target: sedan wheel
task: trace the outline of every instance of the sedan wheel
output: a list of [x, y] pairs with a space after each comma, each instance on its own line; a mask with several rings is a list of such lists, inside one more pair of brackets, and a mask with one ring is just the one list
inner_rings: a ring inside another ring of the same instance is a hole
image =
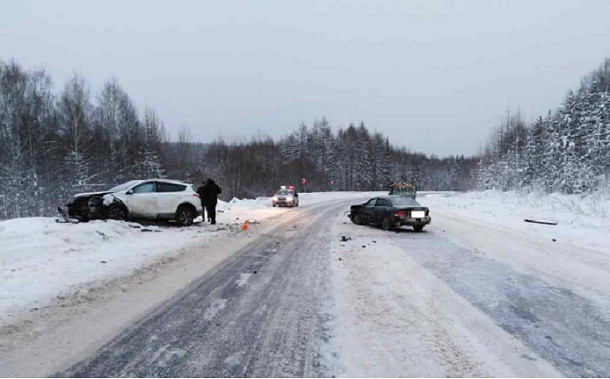
[[392, 223], [390, 219], [386, 217], [382, 221], [381, 226], [384, 231], [389, 231], [392, 227]]

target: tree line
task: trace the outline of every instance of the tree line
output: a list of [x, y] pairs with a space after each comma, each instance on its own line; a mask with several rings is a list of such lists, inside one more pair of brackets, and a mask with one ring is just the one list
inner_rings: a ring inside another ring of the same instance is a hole
[[512, 114], [508, 112], [500, 127], [492, 137], [476, 171], [477, 188], [506, 190], [526, 188], [551, 192], [559, 192], [571, 194], [580, 194], [594, 191], [605, 185], [610, 177], [610, 59], [606, 59], [600, 67], [582, 79], [580, 87], [575, 91], [570, 91], [558, 109], [528, 125], [523, 119], [519, 112]]
[[92, 94], [86, 79], [75, 73], [56, 94], [51, 77], [44, 69], [27, 70], [17, 63], [0, 61], [0, 219], [54, 215], [57, 206], [68, 200], [74, 193], [102, 190], [127, 180], [166, 177], [198, 184], [203, 178], [212, 177], [222, 186], [224, 198], [269, 195], [281, 185], [294, 185], [303, 191], [356, 190], [383, 190], [393, 181], [414, 181], [422, 190], [466, 190], [473, 186], [472, 173], [478, 163], [475, 158], [456, 157], [438, 158], [396, 147], [383, 134], [371, 132], [363, 123], [334, 130], [324, 118], [308, 126], [303, 124], [285, 138], [257, 137], [247, 142], [227, 143], [220, 140], [210, 143], [195, 143], [187, 127], [180, 128], [176, 141], [167, 137], [163, 123], [152, 108], [145, 108], [141, 114], [116, 78], [107, 79], [98, 93]]
[[159, 155], [164, 138], [163, 125], [152, 109], [146, 109], [139, 115], [132, 101], [114, 78], [109, 79], [94, 100], [84, 78], [76, 73], [67, 81], [59, 94], [54, 93], [50, 75], [42, 69], [26, 70], [15, 62], [0, 62], [0, 218], [8, 218], [55, 214], [57, 205], [64, 202], [74, 193], [104, 189], [108, 185], [136, 177], [161, 176], [163, 172]]
[[441, 158], [410, 152], [403, 148], [396, 148], [380, 133], [371, 133], [363, 123], [333, 130], [327, 121], [323, 118], [310, 125], [301, 124], [293, 133], [277, 141], [269, 137], [257, 137], [248, 142], [228, 144], [220, 140], [209, 144], [193, 144], [182, 141], [165, 143], [162, 150], [162, 160], [167, 171], [172, 173], [172, 177], [181, 178], [192, 181], [208, 177], [216, 178], [229, 198], [234, 196], [250, 198], [263, 195], [270, 195], [281, 185], [294, 185], [299, 191], [361, 191], [386, 190], [391, 182], [413, 181], [422, 190], [467, 190], [473, 187], [472, 171], [476, 168], [477, 159], [460, 156]]

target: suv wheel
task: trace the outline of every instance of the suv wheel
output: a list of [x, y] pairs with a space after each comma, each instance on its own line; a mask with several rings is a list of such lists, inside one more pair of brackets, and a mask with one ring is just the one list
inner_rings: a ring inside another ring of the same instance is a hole
[[108, 209], [107, 214], [107, 218], [117, 220], [126, 220], [127, 218], [127, 210], [124, 206], [117, 204], [112, 204]]
[[195, 217], [194, 213], [190, 207], [182, 205], [178, 209], [176, 213], [176, 222], [181, 226], [189, 226], [193, 224], [193, 221]]

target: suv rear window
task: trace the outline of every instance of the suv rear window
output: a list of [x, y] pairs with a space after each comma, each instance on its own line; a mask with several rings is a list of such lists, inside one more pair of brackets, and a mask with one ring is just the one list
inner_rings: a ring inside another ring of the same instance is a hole
[[157, 182], [157, 192], [181, 192], [185, 190], [187, 186], [171, 183], [161, 182]]

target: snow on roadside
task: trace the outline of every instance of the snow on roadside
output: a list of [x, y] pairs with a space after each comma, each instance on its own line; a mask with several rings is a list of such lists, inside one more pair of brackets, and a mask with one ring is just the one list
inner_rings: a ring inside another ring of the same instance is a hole
[[[196, 245], [202, 246], [215, 238], [227, 238], [237, 232], [244, 221], [256, 222], [294, 210], [290, 208], [273, 208], [270, 199], [262, 197], [255, 199], [234, 199], [229, 202], [219, 201], [217, 209], [219, 225], [215, 226], [205, 223], [183, 228], [163, 224], [143, 227], [139, 224], [122, 222], [110, 220], [76, 224], [57, 224], [54, 218], [26, 218], [0, 221], [0, 326], [27, 309], [48, 306], [54, 299], [78, 292], [83, 293], [105, 280], [128, 275], [143, 267], [178, 255], [181, 249]], [[301, 194], [301, 207], [339, 198], [368, 196], [368, 194], [354, 192], [334, 193]]]
[[209, 243], [213, 238], [226, 237], [235, 233], [246, 219], [253, 222], [278, 215], [287, 210], [274, 209], [262, 202], [235, 201], [230, 205], [219, 201], [219, 225], [213, 226], [207, 223], [196, 224], [190, 227], [182, 228], [163, 223], [143, 226], [137, 223], [109, 220], [75, 224], [56, 223], [54, 218], [26, 218], [9, 220], [0, 222], [0, 324], [7, 322], [14, 316], [29, 309], [47, 306], [56, 298], [66, 296], [76, 292], [84, 293], [102, 281], [131, 274], [142, 267], [164, 259], [176, 257], [184, 247]]
[[[545, 194], [533, 192], [521, 193], [513, 191], [505, 192], [490, 190], [489, 191], [460, 193], [428, 194], [417, 199], [424, 205], [430, 207], [434, 226], [434, 216], [435, 212], [482, 222], [494, 226], [505, 227], [539, 236], [555, 239], [578, 246], [589, 248], [601, 251], [610, 252], [610, 240], [607, 234], [610, 229], [610, 191], [603, 191], [585, 196], [558, 194]], [[557, 226], [534, 224], [523, 222], [526, 218], [558, 222]]]
[[12, 316], [29, 308], [47, 306], [53, 299], [78, 291], [86, 294], [86, 288], [95, 282], [130, 274], [142, 266], [162, 258], [169, 258], [177, 255], [181, 248], [196, 242], [200, 244], [220, 232], [204, 233], [205, 227], [184, 228], [148, 226], [143, 228], [139, 224], [114, 221], [95, 221], [79, 224], [59, 224], [52, 218], [26, 218], [0, 222], [0, 323], [7, 320]]

